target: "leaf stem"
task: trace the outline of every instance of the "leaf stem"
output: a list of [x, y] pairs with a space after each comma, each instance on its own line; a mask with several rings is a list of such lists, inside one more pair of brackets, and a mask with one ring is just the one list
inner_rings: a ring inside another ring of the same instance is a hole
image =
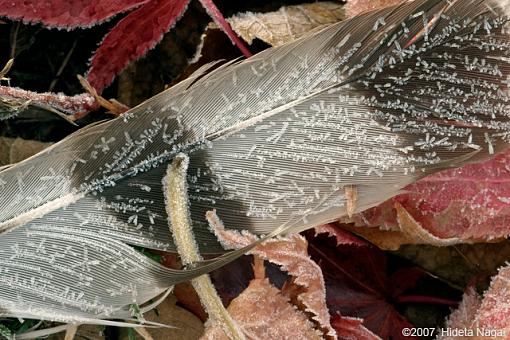
[[246, 45], [233, 30], [228, 22], [224, 17], [221, 12], [216, 6], [212, 0], [199, 0], [202, 5], [213, 19], [215, 23], [219, 25], [221, 29], [225, 32], [232, 42], [243, 54], [247, 59], [253, 55], [249, 49]]
[[[187, 156], [183, 154], [178, 154], [174, 159], [168, 169], [167, 174], [163, 180], [163, 184], [165, 188], [166, 207], [170, 222], [175, 245], [184, 266], [191, 266], [195, 263], [202, 260], [200, 253], [192, 232], [190, 214], [189, 216], [188, 200], [186, 176], [189, 160]], [[209, 316], [209, 320], [218, 323], [230, 339], [237, 340], [245, 339], [244, 334], [225, 308], [215, 289], [209, 276], [205, 274], [190, 281], [197, 292], [204, 307]]]

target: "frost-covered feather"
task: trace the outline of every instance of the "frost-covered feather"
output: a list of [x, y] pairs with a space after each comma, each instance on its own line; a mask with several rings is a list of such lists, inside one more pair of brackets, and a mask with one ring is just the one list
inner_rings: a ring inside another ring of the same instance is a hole
[[0, 171], [0, 254], [0, 312], [10, 315], [30, 311], [30, 317], [82, 320], [129, 317], [128, 304], [142, 304], [173, 284], [206, 272], [237, 256], [237, 252], [185, 271], [170, 270], [144, 258], [126, 244], [166, 250], [174, 250], [168, 228], [161, 182], [169, 162], [179, 151], [190, 154], [189, 194], [196, 241], [205, 253], [222, 250], [205, 223], [205, 212], [214, 209], [227, 227], [262, 234], [297, 231], [335, 220], [346, 213], [345, 187], [357, 187], [356, 212], [369, 208], [396, 194], [401, 188], [432, 172], [488, 157], [507, 145], [509, 138], [509, 78], [510, 72], [508, 18], [496, 0], [415, 0], [338, 23], [289, 44], [269, 49], [247, 60], [230, 62], [208, 73], [210, 64], [187, 80], [136, 107], [115, 120], [86, 127], [30, 159]]

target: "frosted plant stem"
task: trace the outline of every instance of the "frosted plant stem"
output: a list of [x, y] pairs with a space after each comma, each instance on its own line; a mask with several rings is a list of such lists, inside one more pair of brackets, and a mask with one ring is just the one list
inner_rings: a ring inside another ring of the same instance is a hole
[[[175, 244], [182, 261], [183, 265], [192, 265], [197, 262], [202, 260], [200, 253], [192, 232], [189, 213], [186, 176], [189, 160], [188, 156], [183, 154], [178, 154], [169, 167], [166, 175], [163, 181], [167, 212], [170, 219], [171, 228]], [[209, 276], [205, 274], [190, 281], [197, 292], [204, 307], [209, 316], [209, 320], [218, 323], [229, 337], [234, 340], [245, 339], [244, 334], [225, 308], [215, 289]]]

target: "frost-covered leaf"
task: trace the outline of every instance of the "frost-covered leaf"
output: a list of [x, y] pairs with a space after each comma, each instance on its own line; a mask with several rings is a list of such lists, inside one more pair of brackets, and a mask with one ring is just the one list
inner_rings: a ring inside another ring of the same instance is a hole
[[330, 224], [325, 224], [314, 227], [315, 235], [321, 234], [325, 234], [336, 239], [336, 244], [338, 245], [342, 244], [363, 246], [368, 244], [364, 241], [355, 236], [351, 233], [343, 229], [337, 224], [328, 223]]
[[[323, 339], [320, 333], [314, 327], [305, 314], [298, 310], [282, 295], [280, 291], [269, 283], [268, 279], [253, 279], [247, 289], [238, 297], [233, 300], [227, 309], [243, 330], [248, 338], [259, 339], [300, 339], [307, 340], [318, 339]], [[201, 339], [220, 340], [218, 339], [229, 339], [217, 325], [208, 325]]]
[[407, 289], [413, 287], [419, 278], [423, 276], [423, 272], [410, 268], [406, 268], [389, 276], [387, 273], [386, 256], [382, 251], [370, 246], [356, 246], [342, 245], [338, 247], [332, 247], [319, 238], [310, 240], [309, 252], [313, 259], [320, 265], [326, 283], [327, 303], [334, 320], [335, 312], [344, 317], [358, 318], [363, 320], [363, 326], [384, 339], [406, 339], [402, 335], [402, 327], [413, 327], [393, 306], [393, 300]]
[[[297, 300], [305, 307], [307, 312], [313, 315], [313, 319], [328, 337], [336, 337], [335, 332], [331, 326], [329, 313], [326, 306], [325, 293], [325, 286], [320, 267], [309, 257], [307, 252], [308, 244], [305, 238], [298, 234], [286, 238], [270, 239], [259, 245], [250, 251], [250, 253], [280, 266], [286, 272], [293, 277], [292, 283], [300, 286], [301, 290], [297, 296]], [[220, 241], [226, 249], [239, 249], [250, 245], [256, 240], [255, 236], [246, 233], [242, 234], [234, 231], [226, 230], [216, 223], [215, 228], [215, 233]]]
[[[79, 27], [87, 27], [95, 25], [107, 20], [119, 13], [130, 11], [123, 19], [119, 21], [105, 37], [100, 46], [92, 58], [88, 76], [89, 81], [99, 93], [112, 82], [113, 78], [132, 61], [139, 58], [160, 41], [164, 33], [174, 26], [186, 10], [189, 0], [94, 0], [90, 1], [76, 0], [67, 1], [59, 0], [40, 1], [30, 0], [21, 2], [0, 0], [0, 16], [5, 16], [11, 19], [19, 19], [30, 22], [40, 22], [47, 26], [71, 29]], [[212, 1], [208, 0], [201, 0], [202, 5], [236, 45], [241, 49], [246, 56], [251, 55], [242, 42], [232, 30]]]
[[345, 4], [345, 9], [347, 17], [353, 17], [361, 13], [369, 11], [375, 10], [389, 6], [399, 4], [403, 2], [402, 0], [348, 0], [346, 6]]
[[110, 84], [115, 76], [127, 66], [130, 61], [137, 59], [145, 54], [147, 50], [153, 48], [162, 38], [165, 33], [174, 26], [176, 22], [180, 19], [187, 7], [189, 0], [151, 0], [139, 8], [133, 11], [127, 16], [118, 22], [116, 26], [106, 35], [97, 51], [92, 58], [89, 72], [87, 78], [90, 83], [98, 92], [102, 92], [105, 87]]
[[[486, 162], [477, 164], [467, 165], [459, 169], [447, 170], [425, 178], [405, 188], [405, 193], [393, 198], [379, 206], [362, 213], [354, 218], [356, 225], [379, 226], [386, 230], [401, 230], [395, 203], [399, 204], [419, 226], [438, 238], [445, 239], [455, 238], [462, 242], [470, 242], [479, 241], [484, 242], [507, 237], [510, 233], [510, 151], [506, 151]], [[431, 240], [408, 239], [404, 238], [395, 243], [423, 243], [432, 244]], [[377, 232], [359, 231], [364, 233], [373, 234]], [[387, 239], [393, 237], [386, 232]]]
[[[452, 329], [460, 329], [472, 332], [475, 337], [497, 339], [510, 339], [510, 265], [501, 268], [498, 273], [492, 280], [490, 287], [484, 294], [482, 298], [478, 297], [474, 289], [469, 288], [465, 294], [462, 302], [458, 309], [454, 311], [447, 321], [446, 327]], [[452, 335], [446, 333], [439, 339], [459, 339], [463, 337]]]
[[460, 0], [453, 2], [433, 0], [417, 0], [326, 27], [312, 35], [263, 52], [248, 60], [229, 62], [207, 73], [214, 65], [208, 65], [183, 82], [110, 121], [88, 126], [27, 160], [0, 171], [0, 254], [9, 259], [3, 263], [0, 284], [0, 306], [5, 314], [96, 323], [100, 319], [129, 317], [129, 305], [143, 304], [176, 283], [193, 278], [233, 260], [247, 248], [181, 271], [166, 268], [137, 253], [130, 245], [163, 250], [173, 250], [160, 182], [170, 161], [181, 151], [190, 155], [189, 182], [190, 209], [196, 239], [203, 253], [223, 251], [204, 220], [205, 212], [215, 208], [227, 227], [272, 236], [281, 233], [292, 233], [336, 220], [347, 213], [346, 188], [357, 187], [357, 200], [349, 203], [359, 212], [383, 202], [409, 184], [430, 173], [488, 157], [508, 144], [508, 88], [510, 36], [504, 26], [509, 19], [496, 0]]
[[70, 28], [91, 26], [108, 19], [117, 14], [131, 9], [149, 1], [150, 0], [47, 0], [43, 1], [35, 0], [14, 1], [4, 0], [0, 0], [0, 15], [14, 19], [19, 19], [30, 22], [40, 22], [47, 26], [54, 27]]
[[335, 329], [338, 335], [341, 339], [352, 340], [371, 340], [382, 339], [376, 335], [366, 328], [363, 324], [363, 320], [358, 318], [346, 317], [337, 314], [332, 317], [332, 325]]
[[254, 13], [250, 12], [239, 14], [227, 19], [236, 33], [251, 45], [253, 39], [259, 39], [272, 46], [278, 46], [296, 39], [308, 33], [312, 30], [322, 25], [332, 24], [345, 19], [344, 5], [329, 1], [291, 6], [286, 6], [281, 8], [277, 11], [268, 13]]

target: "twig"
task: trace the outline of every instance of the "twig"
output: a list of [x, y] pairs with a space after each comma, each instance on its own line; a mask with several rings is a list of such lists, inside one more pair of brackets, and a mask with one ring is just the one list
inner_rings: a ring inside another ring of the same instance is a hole
[[199, 0], [208, 13], [213, 19], [216, 24], [218, 24], [221, 29], [225, 32], [232, 42], [243, 54], [247, 59], [253, 55], [246, 45], [238, 36], [232, 29], [230, 25], [223, 16], [212, 0]]
[[[166, 208], [170, 221], [172, 233], [177, 250], [181, 257], [182, 263], [186, 266], [191, 266], [195, 263], [202, 260], [200, 253], [192, 232], [189, 213], [186, 176], [189, 160], [187, 156], [183, 154], [179, 154], [175, 158], [173, 162], [169, 167], [166, 175], [163, 181], [166, 204]], [[224, 307], [213, 285], [209, 275], [202, 275], [192, 280], [191, 283], [197, 292], [204, 307], [209, 316], [209, 320], [218, 323], [230, 339], [246, 339], [242, 331]]]
[[119, 115], [130, 109], [127, 106], [117, 101], [113, 100], [110, 101], [99, 95], [96, 90], [85, 78], [80, 75], [77, 75], [78, 79], [80, 83], [83, 87], [99, 104], [101, 106], [105, 108], [114, 114]]
[[12, 67], [13, 63], [14, 63], [14, 59], [10, 58], [12, 59], [9, 59], [3, 68], [0, 72], [0, 81], [5, 80], [9, 81], [7, 82], [9, 83], [10, 78], [5, 78], [5, 77]]
[[50, 92], [53, 90], [57, 83], [63, 71], [67, 65], [74, 50], [77, 44], [77, 40], [75, 40], [71, 48], [68, 52], [63, 61], [54, 78], [50, 84], [48, 91]]

